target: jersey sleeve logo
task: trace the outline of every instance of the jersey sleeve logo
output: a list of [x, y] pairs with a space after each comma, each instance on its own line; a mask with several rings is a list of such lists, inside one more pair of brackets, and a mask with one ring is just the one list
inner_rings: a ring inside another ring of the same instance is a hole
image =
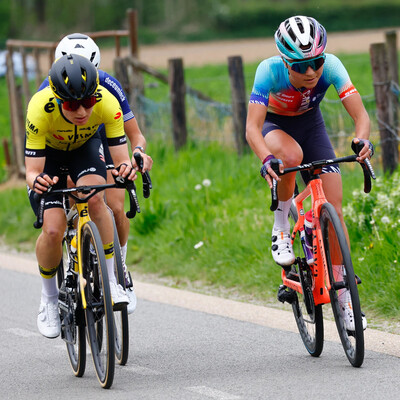
[[122, 113], [121, 112], [117, 112], [114, 118], [116, 120], [120, 119], [122, 115]]
[[340, 93], [339, 96], [341, 100], [342, 100], [348, 97], [353, 94], [358, 93], [357, 89], [351, 84], [347, 84]]
[[26, 124], [27, 131], [28, 131], [33, 134], [38, 134], [39, 131], [37, 127], [27, 119]]

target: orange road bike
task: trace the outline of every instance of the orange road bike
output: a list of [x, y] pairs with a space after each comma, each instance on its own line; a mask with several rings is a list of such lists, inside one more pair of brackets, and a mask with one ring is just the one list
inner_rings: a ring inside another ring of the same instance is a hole
[[[292, 266], [282, 269], [282, 284], [278, 292], [278, 300], [291, 304], [300, 335], [305, 346], [310, 355], [317, 357], [322, 353], [324, 338], [323, 313], [322, 305], [330, 303], [332, 308], [338, 332], [346, 355], [352, 366], [358, 367], [362, 365], [364, 357], [364, 332], [362, 322], [362, 315], [357, 286], [361, 282], [354, 272], [349, 248], [343, 227], [335, 209], [327, 200], [324, 193], [320, 176], [322, 167], [334, 164], [357, 161], [357, 155], [352, 155], [344, 157], [317, 161], [286, 169], [280, 174], [278, 165], [273, 166], [274, 171], [279, 175], [306, 170], [310, 172], [310, 180], [305, 189], [294, 197], [290, 212], [292, 231], [291, 237], [294, 251], [298, 256]], [[305, 227], [305, 212], [303, 202], [311, 196], [312, 227], [312, 258], [307, 260], [308, 253], [306, 248]], [[361, 164], [364, 174], [364, 190], [367, 194], [371, 189], [371, 177], [375, 180], [375, 175], [369, 160], [364, 160]], [[345, 324], [342, 305], [345, 297], [354, 314], [354, 330], [348, 330]], [[278, 204], [277, 191], [277, 183], [274, 179], [271, 191], [272, 198], [271, 211], [275, 210]], [[351, 146], [356, 154], [362, 149], [363, 143]]]

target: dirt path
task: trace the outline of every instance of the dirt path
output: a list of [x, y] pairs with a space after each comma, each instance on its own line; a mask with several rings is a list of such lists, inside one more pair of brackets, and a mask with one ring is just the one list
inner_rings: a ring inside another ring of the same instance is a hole
[[[181, 43], [169, 44], [162, 44], [141, 46], [139, 50], [139, 58], [145, 63], [156, 68], [166, 68], [168, 63], [168, 59], [175, 58], [183, 58], [184, 66], [197, 66], [209, 64], [219, 64], [226, 63], [229, 56], [242, 56], [244, 63], [256, 62], [277, 54], [275, 44], [272, 38], [265, 39], [260, 39], [223, 40], [210, 42]], [[334, 33], [328, 34], [328, 38], [327, 51], [335, 54], [344, 53], [367, 53], [371, 43], [385, 42], [385, 32], [395, 29], [398, 35], [400, 34], [400, 27], [375, 30]], [[113, 68], [114, 49], [108, 50], [101, 50], [101, 68], [108, 70]], [[128, 49], [124, 48], [121, 55], [124, 56], [128, 54]]]

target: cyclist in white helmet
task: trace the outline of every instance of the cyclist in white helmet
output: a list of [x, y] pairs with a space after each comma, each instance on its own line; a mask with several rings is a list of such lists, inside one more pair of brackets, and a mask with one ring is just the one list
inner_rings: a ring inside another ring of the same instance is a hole
[[[100, 84], [113, 94], [119, 102], [123, 113], [124, 127], [125, 132], [130, 142], [132, 151], [135, 152], [140, 152], [143, 159], [143, 167], [142, 172], [151, 170], [153, 161], [149, 155], [145, 154], [146, 142], [145, 138], [141, 132], [136, 119], [131, 109], [127, 98], [118, 80], [104, 71], [98, 69]], [[127, 247], [129, 232], [129, 221], [126, 217], [124, 209], [124, 203], [125, 195], [123, 191], [116, 189], [110, 189], [106, 191], [107, 201], [114, 214], [120, 242], [126, 278], [127, 293], [130, 301], [128, 305], [128, 313], [130, 314], [135, 310], [137, 302], [133, 287], [133, 284], [127, 269], [126, 262]], [[74, 33], [66, 36], [60, 41], [55, 51], [55, 58], [57, 59], [67, 54], [77, 54], [85, 57], [90, 60], [95, 67], [99, 68], [101, 58], [99, 48], [92, 38], [84, 34], [78, 33]], [[112, 183], [113, 179], [110, 170], [113, 166], [113, 162], [108, 148], [104, 125], [98, 128], [102, 138], [108, 172], [108, 182]], [[40, 90], [49, 85], [47, 78], [42, 84], [39, 89]], [[134, 168], [139, 169], [132, 155], [132, 164]]]
[[[274, 216], [274, 225], [272, 231], [272, 255], [275, 262], [283, 267], [291, 265], [295, 259], [291, 243], [288, 216], [295, 185], [295, 173], [278, 177], [270, 167], [272, 160], [278, 160], [282, 169], [317, 160], [334, 158], [335, 154], [324, 124], [319, 105], [330, 85], [334, 85], [343, 105], [355, 123], [355, 143], [363, 138], [365, 144], [359, 156], [360, 161], [373, 155], [373, 146], [368, 140], [370, 133], [370, 121], [359, 94], [353, 85], [345, 68], [339, 59], [334, 55], [325, 53], [327, 35], [324, 27], [313, 18], [304, 16], [294, 16], [282, 22], [274, 35], [279, 55], [267, 59], [261, 62], [257, 69], [249, 102], [246, 129], [246, 137], [250, 146], [262, 163], [261, 174], [272, 188], [272, 178], [279, 181], [278, 190], [279, 204]], [[324, 168], [321, 177], [328, 201], [333, 204], [342, 222], [347, 238], [348, 234], [343, 218], [342, 205], [342, 184], [339, 165]], [[303, 178], [307, 183], [309, 174], [304, 174]]]

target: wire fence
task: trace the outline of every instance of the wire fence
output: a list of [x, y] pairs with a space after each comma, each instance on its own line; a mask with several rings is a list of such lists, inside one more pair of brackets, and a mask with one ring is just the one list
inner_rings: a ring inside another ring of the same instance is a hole
[[[202, 100], [188, 92], [186, 96], [186, 114], [189, 140], [202, 142], [209, 141], [216, 141], [228, 147], [234, 147], [235, 143], [231, 104], [226, 104], [218, 102], [211, 102]], [[336, 151], [339, 155], [348, 152], [351, 141], [354, 136], [354, 122], [345, 109], [340, 100], [325, 99], [319, 104], [325, 121], [328, 134]], [[146, 124], [144, 130], [149, 141], [160, 139], [168, 143], [172, 143], [172, 128], [170, 103], [168, 98], [162, 102], [156, 102], [145, 96], [138, 96], [135, 110], [143, 114]], [[371, 139], [376, 149], [376, 155], [379, 156], [380, 144], [379, 126], [377, 117], [375, 97], [371, 94], [361, 97], [371, 120]], [[399, 127], [391, 130], [399, 142]]]

